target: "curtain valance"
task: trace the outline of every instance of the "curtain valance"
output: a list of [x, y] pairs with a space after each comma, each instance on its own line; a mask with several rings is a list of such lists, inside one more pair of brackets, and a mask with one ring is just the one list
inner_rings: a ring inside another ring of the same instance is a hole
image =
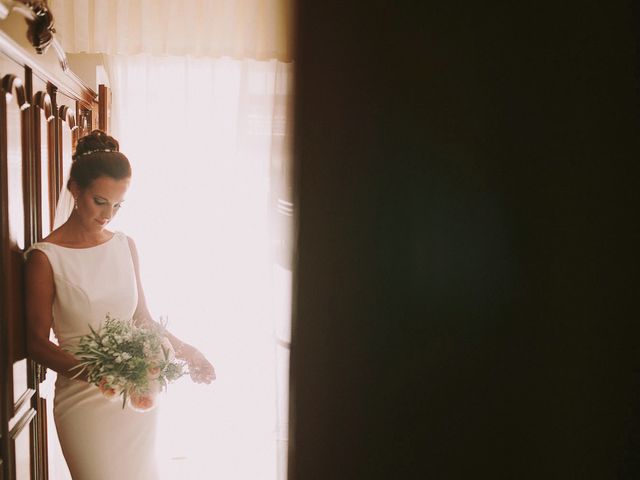
[[98, 53], [132, 55], [142, 53], [156, 55], [185, 55], [219, 57], [246, 58], [260, 60], [275, 59], [286, 62], [291, 61], [291, 0], [48, 0], [54, 16], [56, 29], [60, 35], [63, 48], [70, 53]]

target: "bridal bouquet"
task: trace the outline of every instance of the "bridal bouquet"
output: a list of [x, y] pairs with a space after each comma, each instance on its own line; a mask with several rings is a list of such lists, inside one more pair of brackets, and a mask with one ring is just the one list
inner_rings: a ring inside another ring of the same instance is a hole
[[117, 400], [118, 396], [122, 396], [122, 409], [128, 403], [131, 408], [137, 411], [148, 411], [156, 406], [156, 396], [162, 389], [166, 389], [168, 383], [176, 380], [186, 373], [185, 364], [176, 360], [172, 346], [163, 333], [163, 327], [148, 329], [135, 326], [132, 321], [124, 321], [111, 317], [107, 313], [105, 322], [100, 330], [96, 331], [90, 327], [91, 333], [81, 337], [77, 347], [71, 351], [80, 359], [80, 364], [73, 368], [81, 369], [78, 374], [86, 369], [88, 373], [88, 381], [97, 386], [105, 397]]

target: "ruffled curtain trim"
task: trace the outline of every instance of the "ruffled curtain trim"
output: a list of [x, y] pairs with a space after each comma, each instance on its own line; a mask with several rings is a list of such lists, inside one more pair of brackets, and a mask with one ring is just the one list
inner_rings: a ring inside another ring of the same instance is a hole
[[55, 25], [66, 53], [94, 53], [132, 55], [139, 54], [189, 56], [228, 57], [242, 59], [292, 61], [291, 36], [291, 0], [51, 0], [49, 4], [54, 17]]

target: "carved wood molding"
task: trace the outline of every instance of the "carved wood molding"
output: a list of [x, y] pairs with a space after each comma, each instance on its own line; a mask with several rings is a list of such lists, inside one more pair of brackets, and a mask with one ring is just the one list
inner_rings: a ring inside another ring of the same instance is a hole
[[76, 115], [74, 109], [71, 108], [65, 105], [61, 105], [58, 110], [58, 117], [63, 121], [67, 123], [71, 131], [72, 131], [78, 128], [78, 126], [76, 123]]
[[15, 91], [16, 99], [18, 103], [20, 110], [26, 110], [30, 105], [26, 98], [26, 92], [22, 80], [18, 77], [9, 73], [2, 78], [2, 89], [6, 96], [8, 102], [13, 95], [14, 90]]
[[28, 28], [27, 37], [38, 53], [43, 53], [54, 41], [55, 30], [53, 26], [54, 22], [52, 13], [50, 11], [46, 1], [31, 1], [27, 3], [33, 14], [33, 18], [27, 20]]
[[0, 0], [0, 20], [6, 18], [12, 11], [16, 11], [25, 18], [27, 26], [26, 37], [36, 53], [42, 54], [52, 47], [60, 67], [65, 77], [65, 87], [60, 82], [60, 78], [52, 78], [38, 65], [26, 55], [19, 51], [23, 48], [18, 46], [4, 32], [0, 31], [0, 49], [15, 61], [23, 65], [30, 67], [44, 78], [59, 86], [69, 96], [75, 97], [79, 96], [85, 104], [90, 105], [97, 100], [97, 94], [70, 70], [65, 51], [55, 34], [54, 19], [46, 0]]
[[47, 4], [46, 0], [0, 0], [0, 18], [5, 18], [14, 10], [22, 14], [25, 18], [28, 26], [27, 33], [27, 38], [38, 54], [43, 54], [56, 40], [54, 36], [55, 33], [53, 16]]
[[46, 121], [49, 122], [54, 119], [54, 112], [52, 103], [50, 95], [46, 92], [39, 91], [34, 94], [33, 103], [36, 106], [40, 107], [44, 112]]

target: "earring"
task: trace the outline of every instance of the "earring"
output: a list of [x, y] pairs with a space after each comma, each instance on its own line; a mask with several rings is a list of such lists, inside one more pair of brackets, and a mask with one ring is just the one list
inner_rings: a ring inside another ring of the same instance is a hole
[[74, 197], [74, 209], [77, 210], [78, 210], [78, 207], [77, 198]]

